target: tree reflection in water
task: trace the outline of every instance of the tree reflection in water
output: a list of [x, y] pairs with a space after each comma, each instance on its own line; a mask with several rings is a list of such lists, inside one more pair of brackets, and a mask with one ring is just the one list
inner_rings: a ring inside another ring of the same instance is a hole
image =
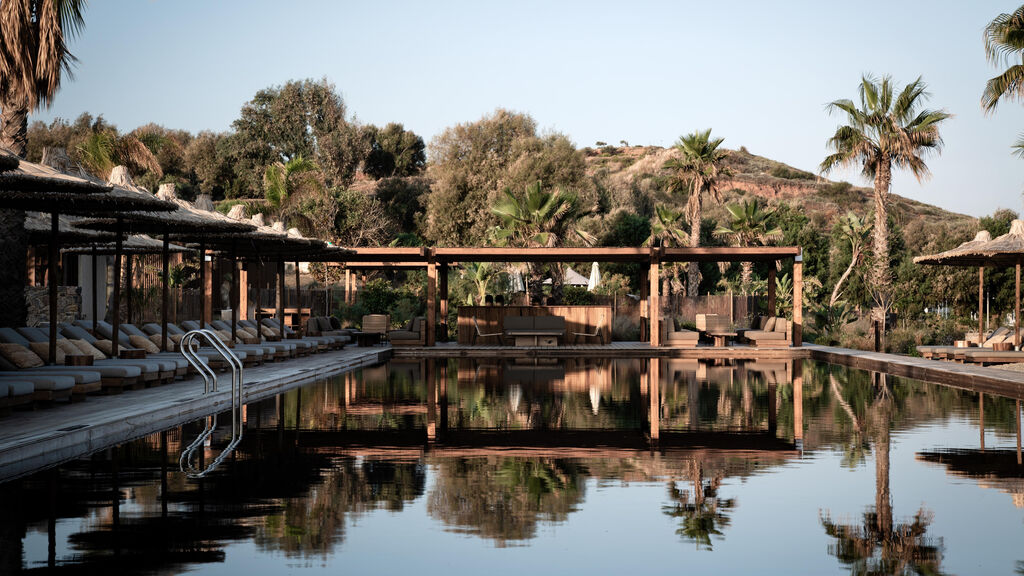
[[480, 458], [441, 461], [436, 472], [436, 485], [428, 495], [427, 510], [431, 516], [445, 523], [453, 532], [473, 534], [492, 539], [500, 547], [534, 537], [538, 521], [564, 522], [570, 513], [576, 511], [583, 500], [587, 470], [578, 463], [563, 460], [506, 458], [497, 461]]
[[[860, 525], [836, 523], [828, 513], [821, 514], [821, 522], [826, 534], [837, 540], [828, 551], [850, 570], [851, 574], [870, 575], [941, 574], [943, 548], [941, 539], [927, 538], [926, 533], [932, 519], [932, 512], [922, 507], [909, 522], [895, 523], [893, 519], [892, 502], [890, 490], [890, 430], [892, 425], [895, 400], [884, 374], [880, 374], [874, 388], [874, 396], [866, 410], [868, 417], [863, 420], [856, 415], [855, 410], [847, 405], [842, 406], [853, 421], [856, 432], [866, 431], [871, 434], [875, 451], [876, 505], [865, 512]], [[835, 379], [831, 378], [832, 388], [838, 399], [842, 399], [842, 391]]]
[[682, 520], [680, 528], [675, 532], [686, 540], [695, 542], [697, 549], [712, 550], [712, 535], [720, 540], [724, 538], [721, 528], [727, 527], [730, 523], [728, 512], [735, 507], [735, 500], [719, 498], [718, 493], [722, 478], [721, 474], [715, 474], [710, 478], [704, 479], [703, 463], [699, 460], [688, 463], [688, 470], [691, 478], [692, 490], [679, 489], [675, 481], [671, 481], [668, 486], [669, 496], [673, 503], [663, 508], [665, 515]]

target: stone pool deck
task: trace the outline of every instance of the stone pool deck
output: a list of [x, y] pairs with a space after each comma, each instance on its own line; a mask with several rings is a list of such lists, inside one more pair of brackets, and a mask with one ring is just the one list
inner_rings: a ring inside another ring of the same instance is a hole
[[[202, 395], [203, 382], [198, 376], [166, 385], [114, 395], [90, 397], [83, 402], [56, 405], [27, 412], [17, 411], [0, 419], [0, 482], [203, 417], [216, 412], [230, 409], [230, 373], [219, 373], [218, 392]], [[253, 402], [314, 381], [385, 361], [392, 355], [388, 347], [349, 347], [343, 350], [325, 352], [311, 356], [245, 369], [243, 402]]]

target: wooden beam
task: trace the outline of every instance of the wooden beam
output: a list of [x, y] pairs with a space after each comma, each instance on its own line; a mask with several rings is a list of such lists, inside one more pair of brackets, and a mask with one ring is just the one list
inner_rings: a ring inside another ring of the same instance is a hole
[[56, 365], [57, 339], [57, 331], [58, 319], [57, 315], [58, 303], [58, 289], [59, 279], [58, 264], [60, 256], [59, 247], [59, 213], [55, 210], [51, 215], [51, 224], [49, 250], [49, 346], [47, 363]]
[[984, 327], [983, 323], [984, 315], [984, 266], [979, 266], [978, 313], [978, 329], [977, 342], [980, 347], [984, 340]]
[[249, 283], [248, 264], [242, 263], [239, 269], [239, 299], [238, 303], [239, 313], [239, 319], [244, 320], [248, 320], [249, 296], [250, 287]]
[[792, 345], [798, 347], [802, 345], [802, 341], [803, 305], [802, 300], [803, 286], [802, 257], [795, 260], [793, 267], [793, 285], [792, 289], [793, 311]]
[[658, 348], [661, 344], [660, 311], [661, 306], [659, 293], [660, 279], [660, 262], [661, 250], [654, 246], [650, 250], [649, 281], [649, 317], [650, 345]]
[[427, 265], [427, 300], [425, 345], [430, 347], [435, 345], [436, 337], [437, 294], [437, 263], [432, 258]]
[[113, 278], [114, 283], [113, 296], [112, 327], [114, 337], [112, 338], [111, 343], [112, 350], [111, 357], [115, 358], [119, 358], [119, 338], [116, 337], [120, 329], [120, 325], [121, 259], [123, 248], [123, 224], [122, 220], [119, 216], [116, 222], [115, 237], [114, 271]]
[[443, 262], [439, 266], [439, 306], [440, 322], [442, 337], [442, 341], [447, 342], [449, 333], [448, 326], [448, 275], [449, 271], [447, 263]]
[[168, 332], [169, 310], [169, 235], [166, 230], [163, 236], [161, 257], [162, 259], [162, 278], [161, 327], [161, 344], [160, 349], [164, 352], [168, 351]]

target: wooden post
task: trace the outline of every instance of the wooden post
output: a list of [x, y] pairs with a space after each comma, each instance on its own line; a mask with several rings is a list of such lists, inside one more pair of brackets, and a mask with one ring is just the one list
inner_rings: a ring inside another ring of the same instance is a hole
[[803, 361], [799, 359], [792, 361], [793, 387], [794, 433], [794, 438], [800, 451], [803, 447], [803, 410], [802, 397], [803, 377], [802, 375]]
[[1016, 262], [1015, 271], [1015, 336], [1014, 343], [1015, 349], [1019, 349], [1021, 344], [1020, 337], [1020, 318], [1021, 296], [1021, 262], [1019, 257]]
[[983, 323], [984, 315], [984, 267], [979, 265], [979, 287], [978, 294], [979, 298], [978, 303], [978, 329], [977, 342], [980, 347], [984, 341], [984, 327]]
[[231, 285], [230, 289], [231, 315], [231, 341], [233, 345], [236, 341], [237, 336], [238, 308], [240, 299], [239, 292], [239, 268], [237, 256], [237, 247], [233, 240], [231, 248]]
[[119, 355], [119, 338], [116, 337], [119, 332], [120, 326], [120, 295], [121, 289], [120, 280], [121, 276], [122, 236], [122, 220], [119, 216], [116, 221], [115, 238], [114, 273], [113, 275], [114, 285], [113, 294], [112, 331], [114, 336], [111, 341], [111, 357], [116, 359]]
[[169, 311], [169, 236], [166, 230], [163, 236], [162, 249], [162, 291], [161, 314], [161, 351], [167, 352]]
[[881, 329], [879, 321], [876, 319], [872, 321], [873, 337], [874, 344], [873, 347], [874, 352], [882, 352], [881, 337]]
[[238, 303], [239, 313], [239, 319], [248, 320], [249, 294], [249, 290], [248, 269], [247, 271], [248, 264], [242, 263], [239, 269], [239, 299]]
[[777, 384], [768, 383], [768, 432], [775, 435], [777, 428]]
[[47, 363], [56, 364], [57, 341], [58, 307], [58, 265], [60, 256], [59, 247], [59, 214], [55, 210], [51, 215], [51, 224], [49, 248], [49, 315], [49, 346]]
[[659, 358], [653, 357], [649, 359], [648, 368], [649, 411], [650, 415], [649, 427], [650, 439], [652, 445], [657, 446], [660, 435], [660, 385], [661, 381], [660, 372], [660, 362]]
[[979, 391], [979, 423], [980, 445], [980, 451], [985, 452], [985, 435], [984, 412], [984, 393]]
[[345, 270], [345, 289], [344, 300], [345, 304], [351, 304], [351, 270], [347, 268]]
[[26, 276], [27, 286], [37, 286], [37, 263], [36, 250], [35, 246], [29, 246], [27, 249], [26, 265], [27, 271]]
[[286, 337], [285, 329], [284, 306], [285, 276], [285, 264], [283, 259], [279, 259], [277, 263], [277, 272], [278, 288], [276, 291], [276, 311], [279, 323], [280, 334], [283, 341]]
[[803, 285], [802, 262], [802, 253], [795, 258], [793, 269], [793, 285], [792, 289], [793, 309], [793, 323], [792, 336], [793, 340], [792, 345], [798, 347], [802, 345], [802, 319], [803, 308], [802, 299]]
[[432, 249], [428, 252], [427, 275], [427, 297], [425, 346], [431, 347], [435, 345], [436, 339], [437, 293], [437, 264], [434, 258]]
[[303, 327], [302, 322], [301, 286], [299, 261], [294, 261], [294, 271], [296, 290], [296, 326], [294, 327], [296, 331], [301, 333]]
[[96, 332], [98, 321], [98, 309], [97, 262], [97, 249], [95, 245], [91, 248], [91, 266], [92, 280], [91, 303], [93, 322], [93, 332]]
[[435, 442], [437, 438], [437, 404], [436, 400], [437, 390], [437, 386], [435, 376], [435, 363], [434, 359], [427, 359], [425, 362], [425, 372], [424, 376], [427, 386], [427, 443], [431, 444]]
[[653, 347], [660, 347], [661, 343], [660, 322], [660, 300], [659, 296], [660, 260], [660, 252], [657, 247], [652, 247], [650, 256], [649, 281], [649, 315], [650, 345]]
[[441, 262], [439, 268], [439, 306], [440, 322], [442, 337], [442, 341], [447, 342], [449, 338], [448, 336], [449, 332], [447, 323], [448, 317], [448, 266], [447, 262]]
[[212, 301], [212, 284], [210, 287], [210, 292], [207, 292], [207, 281], [206, 258], [205, 241], [200, 239], [199, 248], [199, 264], [200, 286], [201, 293], [200, 296], [200, 311], [199, 318], [200, 328], [205, 328], [207, 313], [207, 301], [208, 296]]
[[648, 332], [649, 326], [649, 304], [648, 300], [649, 290], [649, 275], [650, 271], [648, 267], [647, 269], [642, 269], [640, 281], [640, 341], [648, 340], [649, 336]]
[[129, 253], [125, 255], [126, 279], [126, 283], [127, 283], [125, 292], [126, 296], [126, 315], [127, 323], [131, 324], [133, 316], [132, 294], [134, 290], [134, 280], [133, 259], [133, 255]]
[[769, 269], [767, 291], [767, 316], [776, 316], [776, 271], [774, 266]]

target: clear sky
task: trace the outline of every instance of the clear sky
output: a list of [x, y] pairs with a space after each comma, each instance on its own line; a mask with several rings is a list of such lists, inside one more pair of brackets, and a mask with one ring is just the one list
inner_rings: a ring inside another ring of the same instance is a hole
[[[978, 217], [1001, 207], [1022, 211], [1024, 161], [1011, 156], [1010, 146], [1024, 129], [1024, 104], [1008, 102], [987, 118], [978, 104], [985, 81], [998, 72], [984, 58], [982, 29], [995, 15], [1016, 9], [1016, 2], [986, 0], [825, 2], [821, 1], [589, 1], [443, 2], [268, 0], [92, 0], [85, 11], [86, 29], [70, 46], [80, 60], [74, 80], [66, 81], [52, 108], [35, 115], [34, 119], [73, 118], [84, 111], [101, 114], [124, 131], [149, 122], [192, 131], [228, 129], [241, 107], [257, 90], [292, 79], [325, 77], [334, 83], [359, 121], [381, 125], [396, 120], [429, 140], [450, 125], [475, 120], [499, 107], [530, 113], [543, 129], [564, 132], [581, 147], [599, 141], [669, 146], [682, 134], [709, 127], [731, 148], [745, 146], [752, 152], [813, 172], [826, 153], [826, 141], [842, 118], [827, 116], [824, 105], [837, 98], [854, 98], [861, 73], [890, 74], [902, 85], [921, 75], [931, 88], [930, 107], [943, 108], [956, 115], [942, 130], [946, 145], [942, 155], [928, 161], [934, 176], [921, 185], [904, 173], [896, 176], [892, 192]], [[832, 176], [869, 186], [855, 171]]]

